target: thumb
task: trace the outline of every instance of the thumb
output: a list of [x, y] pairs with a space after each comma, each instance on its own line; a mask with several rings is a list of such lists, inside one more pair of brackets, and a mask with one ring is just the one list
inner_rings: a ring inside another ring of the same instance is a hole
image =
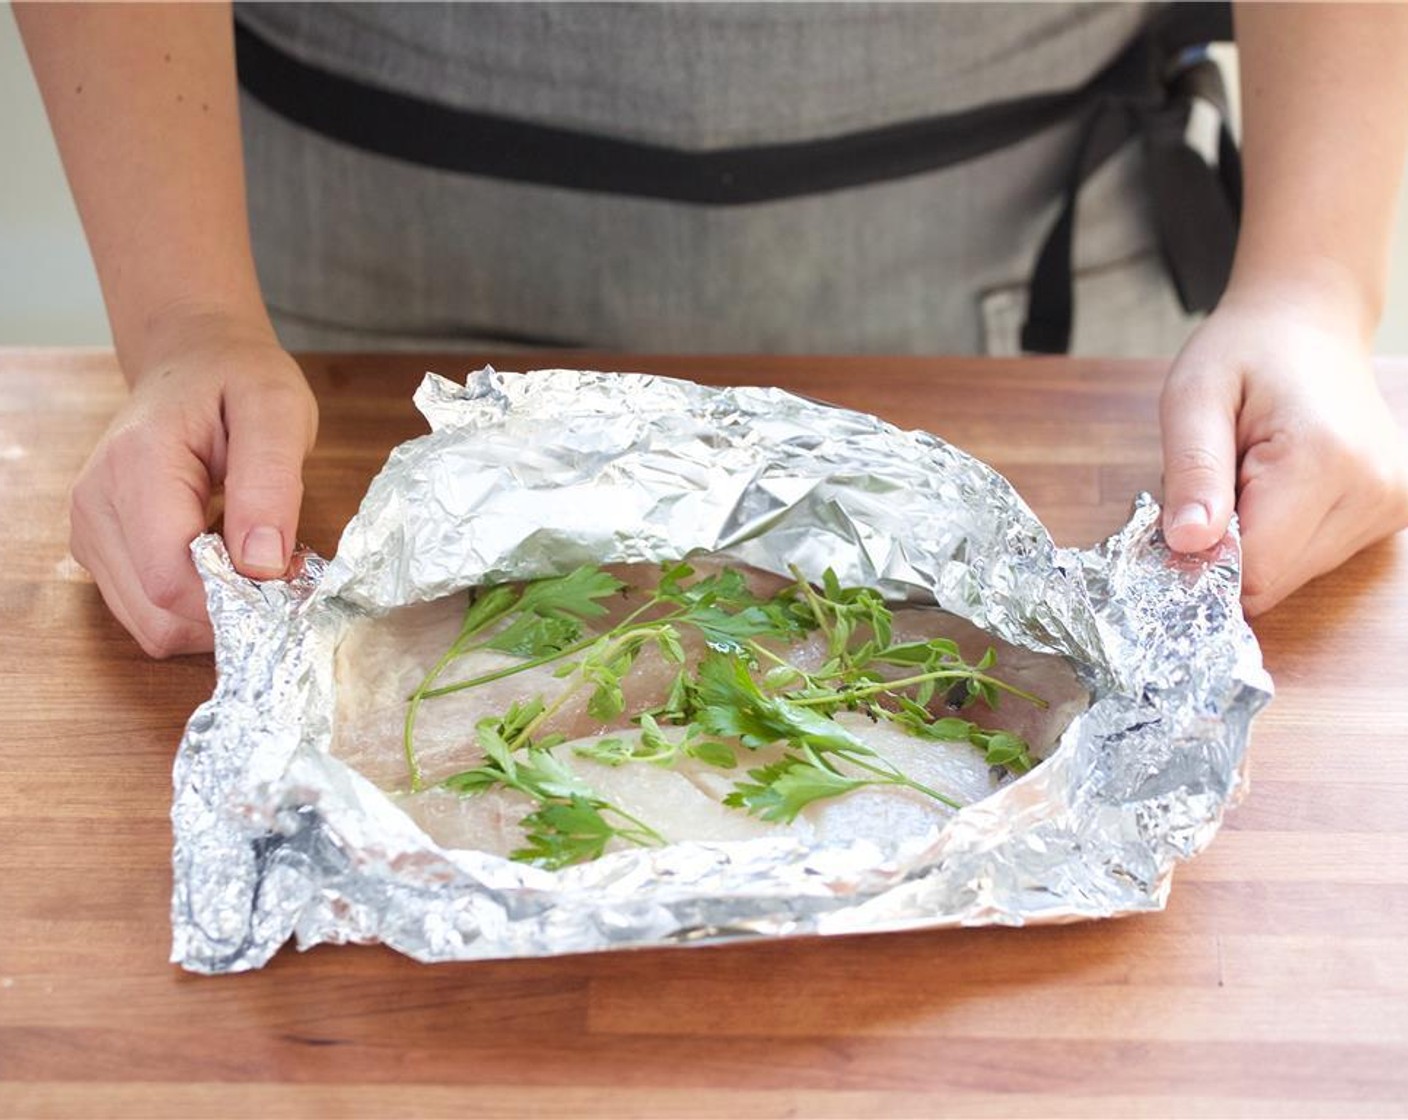
[[1216, 545], [1225, 534], [1235, 507], [1237, 406], [1239, 392], [1236, 379], [1219, 370], [1190, 371], [1184, 364], [1176, 361], [1163, 390], [1160, 411], [1163, 447], [1164, 533], [1170, 548], [1183, 553], [1201, 552]]
[[254, 578], [278, 578], [287, 570], [295, 540], [302, 494], [302, 466], [316, 430], [316, 406], [300, 374], [288, 379], [255, 379], [231, 383], [225, 391], [226, 458], [224, 535], [237, 571]]

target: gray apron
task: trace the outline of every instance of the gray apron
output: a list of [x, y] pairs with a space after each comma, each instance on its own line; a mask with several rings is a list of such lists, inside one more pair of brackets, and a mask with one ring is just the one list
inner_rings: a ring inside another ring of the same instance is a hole
[[[241, 100], [255, 256], [265, 296], [285, 345], [297, 349], [457, 348], [550, 345], [675, 352], [1016, 353], [1033, 259], [1060, 206], [1077, 125], [1061, 122], [1002, 149], [944, 169], [793, 198], [724, 206], [627, 196], [448, 171], [369, 151], [292, 122], [246, 93]], [[298, 60], [369, 85], [458, 109], [694, 151], [818, 140], [1082, 84], [1119, 53], [1148, 15], [1138, 4], [670, 4], [252, 5], [239, 8], [240, 24]], [[1160, 355], [1174, 352], [1191, 327], [1158, 258], [1137, 143], [1107, 162], [1081, 192], [1075, 249], [1075, 354]]]

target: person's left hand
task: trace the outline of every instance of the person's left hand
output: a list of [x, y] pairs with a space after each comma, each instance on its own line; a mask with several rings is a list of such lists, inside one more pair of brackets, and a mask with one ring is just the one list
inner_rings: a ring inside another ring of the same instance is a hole
[[1165, 537], [1172, 549], [1194, 553], [1214, 546], [1225, 532], [1235, 505], [1243, 540], [1243, 605], [1249, 616], [1265, 612], [1309, 580], [1332, 569], [1363, 548], [1408, 526], [1408, 447], [1375, 382], [1367, 342], [1342, 307], [1302, 291], [1279, 291], [1265, 287], [1229, 294], [1189, 340], [1171, 367], [1162, 396]]

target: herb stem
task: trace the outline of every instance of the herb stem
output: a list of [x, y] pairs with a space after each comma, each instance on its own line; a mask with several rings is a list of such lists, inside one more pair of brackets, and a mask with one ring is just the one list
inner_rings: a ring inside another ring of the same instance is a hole
[[549, 706], [545, 707], [540, 713], [528, 722], [514, 739], [508, 742], [508, 746], [511, 751], [531, 742], [531, 734], [535, 731], [548, 719], [559, 711], [564, 705], [581, 687], [584, 681], [579, 680], [562, 691]]
[[419, 792], [424, 788], [423, 775], [414, 746], [413, 739], [416, 715], [423, 695], [418, 692], [412, 696], [407, 712], [403, 732], [403, 748], [410, 778], [410, 792], [415, 793]]
[[555, 661], [585, 650], [599, 640], [599, 636], [592, 636], [556, 652], [513, 664], [476, 677], [459, 681], [427, 690], [423, 694], [424, 698], [435, 698], [500, 680]]
[[636, 826], [633, 833], [621, 832], [622, 837], [639, 843], [638, 837], [643, 837], [647, 839], [650, 846], [665, 846], [667, 842], [663, 836], [646, 823], [623, 809], [616, 804], [601, 803], [612, 813]]
[[[473, 598], [466, 608], [466, 614], [456, 639], [430, 670], [410, 697], [403, 732], [403, 747], [411, 782], [411, 793], [419, 792], [424, 788], [423, 775], [414, 746], [414, 730], [417, 714], [422, 700], [432, 693], [430, 686], [451, 663], [467, 652], [465, 641], [511, 611], [521, 596], [504, 589], [495, 588], [490, 597], [502, 592], [496, 600]], [[475, 617], [475, 606], [487, 606], [483, 617]]]
[[747, 644], [748, 651], [773, 662], [777, 667], [793, 671], [801, 681], [804, 688], [811, 689], [820, 687], [817, 683], [819, 679], [785, 658], [778, 655], [758, 642], [750, 640]]
[[[659, 635], [668, 624], [668, 619], [661, 619], [619, 632], [611, 631], [594, 639], [591, 645], [599, 645], [600, 649], [590, 654], [590, 659], [602, 663], [609, 662], [615, 652], [630, 642], [639, 642], [643, 644], [652, 636]], [[568, 700], [579, 692], [588, 679], [579, 665], [571, 675], [577, 679], [568, 685], [545, 709], [527, 723], [508, 745], [514, 751], [531, 740], [532, 734], [563, 707]], [[583, 658], [583, 665], [589, 659]]]
[[840, 754], [847, 762], [862, 769], [881, 776], [887, 780], [888, 784], [895, 784], [907, 787], [934, 799], [956, 810], [964, 807], [962, 803], [896, 770], [882, 768], [863, 761], [850, 752]]
[[818, 627], [826, 638], [829, 656], [837, 656], [835, 631], [827, 620], [827, 603], [817, 593], [805, 576], [795, 564], [790, 564], [789, 570], [796, 582], [796, 586], [811, 608]]
[[498, 669], [479, 676], [426, 690], [422, 695], [426, 698], [433, 698], [464, 690], [509, 677], [528, 670], [542, 666], [587, 650], [604, 638], [624, 636], [680, 618], [686, 612], [677, 610], [647, 623], [635, 624], [635, 620], [663, 600], [653, 599], [606, 633], [590, 636], [560, 650]]
[[[421, 702], [431, 693], [428, 687], [461, 653], [460, 644], [458, 639], [435, 664], [410, 697], [404, 725], [403, 738], [404, 751], [411, 782], [411, 793], [419, 792], [424, 788], [423, 775], [414, 746], [413, 738], [416, 719]], [[461, 638], [467, 636], [462, 631]]]
[[844, 690], [832, 690], [828, 695], [794, 698], [788, 697], [789, 703], [801, 706], [815, 706], [836, 703], [843, 703], [924, 683], [931, 680], [962, 679], [986, 683], [1034, 704], [1044, 709], [1049, 705], [1045, 700], [997, 678], [975, 670], [954, 667], [894, 680], [886, 680]]

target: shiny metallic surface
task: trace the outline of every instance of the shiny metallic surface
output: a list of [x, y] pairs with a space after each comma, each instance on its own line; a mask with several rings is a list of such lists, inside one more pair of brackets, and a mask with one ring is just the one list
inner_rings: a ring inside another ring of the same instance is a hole
[[[291, 938], [303, 949], [324, 942], [381, 942], [423, 962], [525, 956], [733, 938], [1080, 920], [1161, 908], [1177, 863], [1204, 848], [1244, 789], [1249, 724], [1272, 690], [1238, 601], [1240, 553], [1234, 533], [1210, 556], [1176, 558], [1162, 545], [1155, 502], [1141, 496], [1126, 528], [1093, 550], [1059, 549], [1015, 491], [994, 471], [937, 438], [770, 389], [716, 389], [650, 376], [550, 370], [515, 376], [485, 369], [460, 386], [430, 374], [415, 397], [433, 431], [394, 450], [329, 562], [307, 555], [296, 579], [257, 584], [235, 574], [218, 536], [193, 542], [216, 634], [217, 691], [190, 719], [175, 767], [173, 960], [196, 972], [256, 969]], [[585, 562], [656, 562], [700, 552], [783, 574], [794, 564], [813, 579], [831, 566], [843, 583], [872, 585], [894, 600], [939, 605], [1010, 641], [1070, 658], [1093, 693], [1046, 763], [928, 834], [825, 848], [783, 838], [626, 851], [554, 873], [481, 852], [439, 848], [381, 790], [329, 754], [335, 705], [334, 650], [348, 620], [488, 582], [557, 574]]]

